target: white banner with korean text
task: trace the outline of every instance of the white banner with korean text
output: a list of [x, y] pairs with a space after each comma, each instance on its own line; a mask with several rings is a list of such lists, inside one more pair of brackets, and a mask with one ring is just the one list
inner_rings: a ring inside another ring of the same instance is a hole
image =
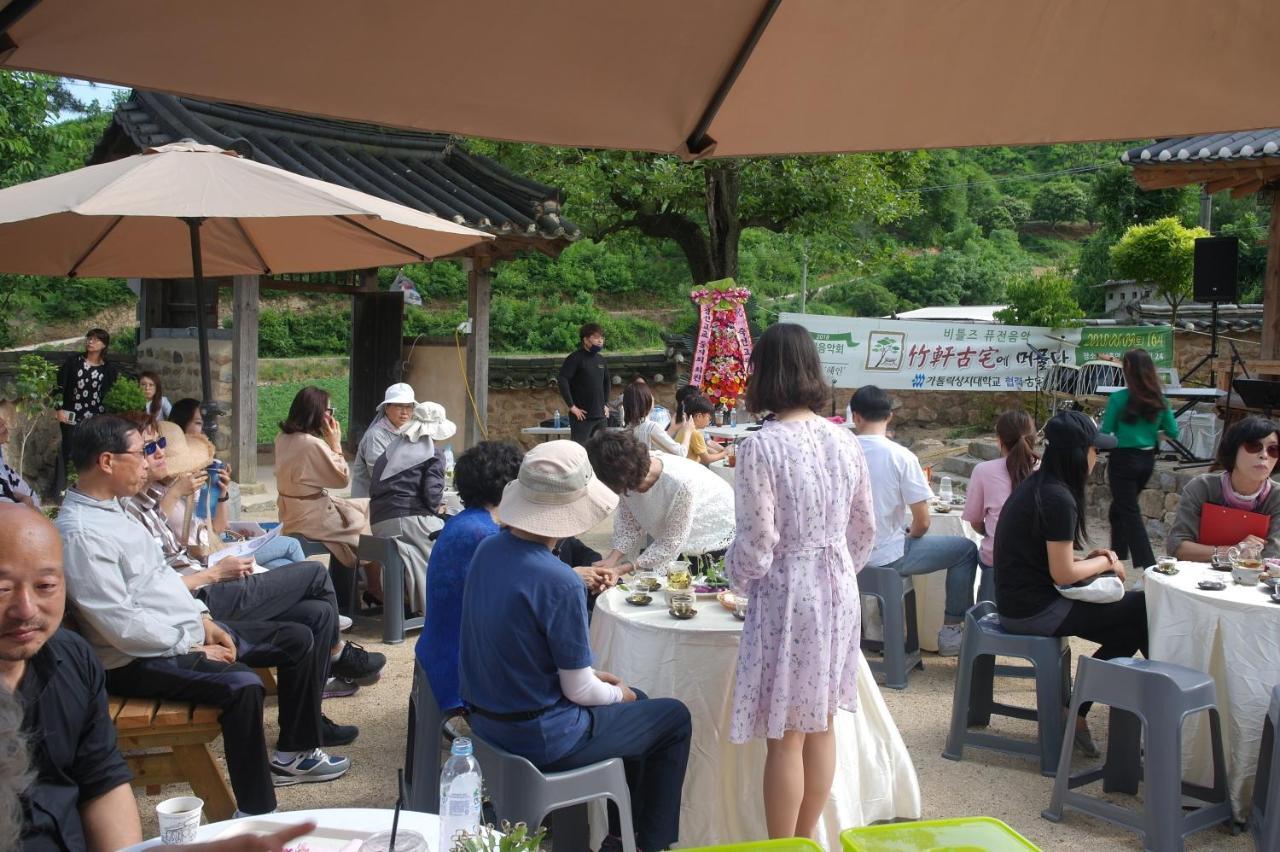
[[1171, 331], [1166, 327], [1124, 327], [1057, 329], [1008, 325], [934, 321], [906, 321], [783, 313], [779, 321], [801, 324], [813, 335], [826, 373], [837, 388], [854, 388], [870, 383], [888, 389], [913, 390], [1034, 391], [1043, 386], [1054, 364], [1078, 365], [1078, 358], [1122, 353], [1127, 347], [1140, 346], [1151, 350], [1159, 365], [1166, 350], [1171, 350]]

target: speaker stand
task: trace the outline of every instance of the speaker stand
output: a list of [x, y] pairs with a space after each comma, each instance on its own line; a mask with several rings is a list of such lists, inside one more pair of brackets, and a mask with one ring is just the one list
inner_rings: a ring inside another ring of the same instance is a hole
[[[1190, 378], [1207, 363], [1211, 363], [1217, 359], [1219, 354], [1218, 347], [1218, 314], [1219, 302], [1214, 300], [1211, 304], [1211, 342], [1210, 351], [1197, 362], [1180, 380], [1184, 382]], [[1212, 387], [1215, 376], [1211, 373], [1209, 383]]]

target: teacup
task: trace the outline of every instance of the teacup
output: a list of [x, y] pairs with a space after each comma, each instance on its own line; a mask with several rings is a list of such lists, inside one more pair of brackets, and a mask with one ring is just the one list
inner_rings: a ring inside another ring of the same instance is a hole
[[1255, 565], [1250, 565], [1243, 561], [1237, 561], [1232, 567], [1231, 571], [1233, 580], [1239, 584], [1248, 586], [1257, 584], [1264, 569], [1260, 561]]

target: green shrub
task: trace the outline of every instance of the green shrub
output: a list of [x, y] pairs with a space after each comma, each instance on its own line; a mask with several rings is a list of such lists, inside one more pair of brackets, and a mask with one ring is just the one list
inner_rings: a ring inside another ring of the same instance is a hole
[[146, 406], [146, 398], [138, 382], [130, 377], [120, 376], [112, 385], [103, 400], [104, 407], [107, 413], [114, 414], [143, 410]]
[[344, 307], [328, 306], [297, 313], [280, 311], [268, 308], [261, 311], [259, 319], [259, 356], [264, 357], [292, 357], [304, 355], [332, 355], [345, 354], [349, 351], [350, 337], [350, 309]]

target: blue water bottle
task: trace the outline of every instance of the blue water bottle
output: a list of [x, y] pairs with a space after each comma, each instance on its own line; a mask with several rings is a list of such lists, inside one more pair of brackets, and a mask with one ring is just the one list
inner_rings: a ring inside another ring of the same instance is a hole
[[197, 496], [197, 502], [194, 515], [201, 520], [207, 520], [215, 513], [221, 490], [218, 475], [222, 463], [215, 459], [206, 469], [208, 480]]

